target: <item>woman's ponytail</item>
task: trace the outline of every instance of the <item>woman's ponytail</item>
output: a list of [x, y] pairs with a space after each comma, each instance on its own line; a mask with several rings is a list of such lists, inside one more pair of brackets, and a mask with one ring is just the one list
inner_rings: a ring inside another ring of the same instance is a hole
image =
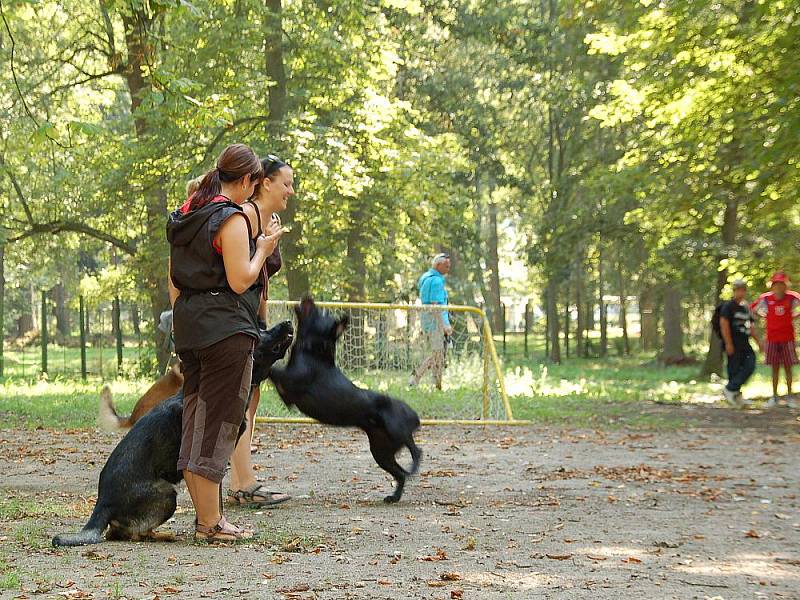
[[197, 190], [191, 198], [190, 210], [196, 210], [205, 206], [220, 193], [221, 189], [220, 173], [219, 168], [214, 168], [203, 177], [200, 182]]
[[243, 144], [233, 144], [224, 149], [218, 158], [215, 167], [203, 177], [196, 192], [192, 197], [190, 204], [190, 210], [196, 210], [205, 206], [221, 193], [223, 182], [229, 183], [240, 179], [249, 174], [252, 181], [258, 183], [262, 177], [262, 166], [260, 161], [249, 147]]

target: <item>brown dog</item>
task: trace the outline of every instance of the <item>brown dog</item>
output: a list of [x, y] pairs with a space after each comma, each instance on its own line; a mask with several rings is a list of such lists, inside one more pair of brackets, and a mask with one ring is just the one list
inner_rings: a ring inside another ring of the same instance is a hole
[[170, 370], [153, 384], [136, 403], [131, 414], [126, 417], [119, 416], [114, 406], [111, 391], [108, 385], [104, 386], [101, 392], [99, 404], [98, 424], [103, 429], [111, 431], [131, 428], [139, 419], [153, 408], [174, 395], [181, 389], [184, 380], [179, 360], [171, 366]]

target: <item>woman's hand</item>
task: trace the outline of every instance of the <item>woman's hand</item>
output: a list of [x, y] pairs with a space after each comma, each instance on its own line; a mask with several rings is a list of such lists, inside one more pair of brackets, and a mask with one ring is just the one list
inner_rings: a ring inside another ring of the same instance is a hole
[[282, 230], [281, 222], [277, 215], [273, 214], [273, 216], [267, 224], [264, 229], [263, 234], [268, 237], [273, 235], [277, 233]]
[[258, 250], [264, 248], [268, 257], [272, 254], [277, 246], [280, 239], [285, 232], [283, 228], [279, 226], [274, 230], [269, 225], [267, 230], [271, 232], [266, 235], [262, 233], [256, 240], [256, 249]]

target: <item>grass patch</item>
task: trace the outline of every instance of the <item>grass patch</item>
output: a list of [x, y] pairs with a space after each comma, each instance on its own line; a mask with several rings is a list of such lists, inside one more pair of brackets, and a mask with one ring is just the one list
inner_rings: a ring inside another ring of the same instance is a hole
[[22, 546], [33, 549], [41, 549], [50, 547], [51, 543], [51, 536], [48, 531], [51, 525], [28, 520], [21, 523], [14, 529], [13, 538], [15, 542]]
[[326, 539], [317, 534], [304, 532], [291, 532], [279, 530], [260, 530], [253, 540], [248, 541], [268, 547], [275, 551], [289, 553], [306, 553], [312, 550], [318, 546], [325, 543]]
[[63, 515], [65, 506], [52, 502], [40, 502], [35, 500], [18, 498], [0, 498], [0, 521], [12, 521], [22, 519], [58, 515]]
[[0, 570], [3, 574], [0, 574], [0, 589], [9, 590], [16, 590], [20, 589], [21, 585], [20, 577], [16, 570], [10, 570], [1, 563], [0, 564]]
[[[700, 365], [661, 367], [652, 353], [600, 358], [568, 358], [559, 365], [546, 363], [540, 338], [531, 341], [528, 359], [524, 355], [522, 335], [509, 335], [504, 356], [499, 338], [495, 338], [504, 368], [504, 377], [515, 417], [558, 426], [593, 427], [675, 428], [681, 424], [677, 418], [666, 414], [653, 415], [636, 407], [636, 403], [680, 404], [717, 402], [721, 397], [721, 383], [698, 380]], [[104, 381], [98, 376], [86, 382], [61, 378], [49, 381], [12, 377], [0, 383], [0, 428], [89, 428], [95, 426], [99, 393]], [[423, 417], [478, 419], [482, 405], [482, 363], [470, 357], [450, 365], [445, 372], [445, 390], [434, 390], [430, 376], [417, 388], [407, 389], [408, 369], [361, 370], [352, 375], [358, 384], [407, 400]], [[135, 402], [152, 383], [153, 379], [116, 379], [110, 383], [116, 404], [121, 413], [128, 413]], [[259, 414], [273, 416], [301, 416], [286, 408], [270, 385], [264, 384]], [[770, 373], [762, 365], [744, 391], [746, 396], [766, 398], [771, 394]], [[694, 349], [697, 359], [702, 358], [702, 346]], [[616, 344], [611, 339], [610, 352], [615, 355]]]
[[[62, 379], [48, 381], [17, 378], [10, 378], [0, 384], [0, 428], [35, 428], [40, 427], [85, 428], [94, 427], [96, 422], [100, 390], [104, 382], [98, 378], [86, 382]], [[153, 382], [147, 379], [133, 379], [110, 381], [115, 403], [122, 412], [129, 411], [141, 395]]]

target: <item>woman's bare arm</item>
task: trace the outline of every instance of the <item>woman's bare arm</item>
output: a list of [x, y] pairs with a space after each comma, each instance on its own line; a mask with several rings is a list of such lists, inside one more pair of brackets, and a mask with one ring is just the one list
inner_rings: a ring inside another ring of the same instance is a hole
[[172, 279], [171, 278], [171, 259], [168, 259], [168, 289], [170, 305], [174, 308], [175, 302], [180, 294], [180, 290], [176, 288]]
[[218, 237], [222, 252], [223, 260], [228, 284], [235, 293], [242, 294], [255, 282], [266, 259], [273, 250], [282, 232], [269, 237], [259, 236], [256, 241], [256, 252], [251, 260], [249, 256], [249, 245], [247, 224], [244, 218], [228, 218], [220, 229]]

